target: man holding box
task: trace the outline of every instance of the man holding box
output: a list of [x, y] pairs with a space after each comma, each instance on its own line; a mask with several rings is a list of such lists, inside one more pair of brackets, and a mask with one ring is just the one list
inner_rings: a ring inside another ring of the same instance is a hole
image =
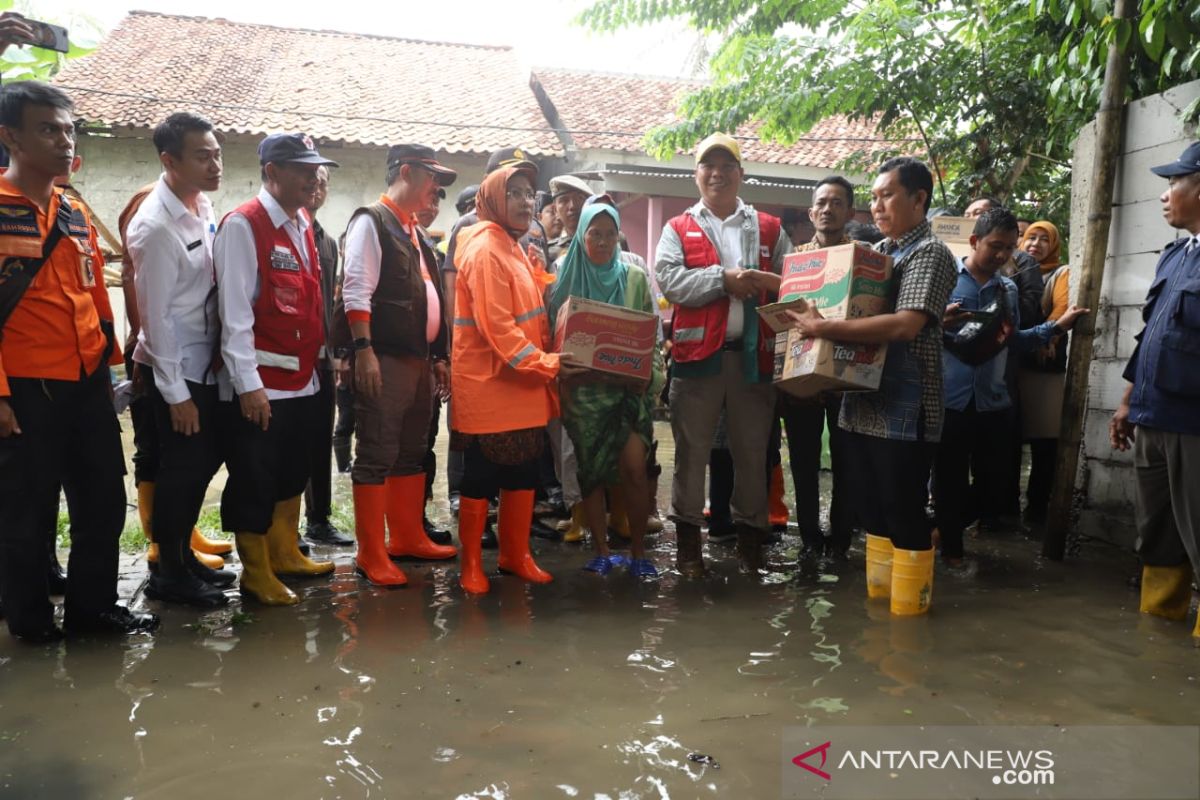
[[737, 528], [739, 553], [745, 565], [755, 567], [768, 526], [764, 457], [770, 438], [775, 395], [771, 382], [774, 358], [774, 337], [756, 319], [755, 309], [778, 291], [782, 261], [792, 246], [776, 217], [756, 211], [737, 196], [744, 176], [739, 145], [732, 137], [717, 133], [703, 140], [697, 148], [695, 178], [702, 200], [666, 225], [656, 249], [655, 272], [665, 298], [677, 306], [672, 322], [674, 373], [669, 398], [676, 450], [671, 514], [677, 525], [677, 567], [687, 576], [704, 574], [700, 533], [709, 450], [722, 406], [727, 408], [728, 439], [734, 463], [733, 519]]
[[932, 585], [933, 565], [931, 527], [925, 513], [929, 472], [942, 429], [943, 401], [941, 319], [956, 280], [955, 259], [945, 244], [934, 236], [926, 219], [934, 182], [928, 168], [915, 158], [899, 157], [883, 163], [872, 188], [872, 215], [885, 238], [875, 248], [892, 257], [894, 312], [856, 319], [827, 320], [812, 306], [802, 312], [788, 312], [796, 328], [806, 336], [856, 344], [889, 344], [879, 390], [844, 395], [839, 425], [844, 431], [861, 524], [868, 532], [868, 594], [872, 597], [890, 597], [893, 614], [919, 614], [928, 611]]

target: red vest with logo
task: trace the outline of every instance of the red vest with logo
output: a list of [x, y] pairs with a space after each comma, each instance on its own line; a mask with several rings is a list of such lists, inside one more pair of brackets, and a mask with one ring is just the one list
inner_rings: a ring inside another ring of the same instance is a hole
[[[681, 363], [701, 361], [720, 351], [724, 345], [731, 298], [723, 296], [702, 307], [676, 306], [672, 321], [673, 344], [671, 354], [673, 359]], [[678, 236], [682, 246], [685, 267], [689, 269], [706, 267], [721, 264], [721, 257], [692, 214], [683, 214], [670, 220], [669, 224]], [[769, 272], [775, 272], [772, 255], [781, 232], [781, 222], [777, 217], [756, 211], [759, 230], [759, 250], [758, 269]], [[758, 362], [760, 374], [766, 375], [773, 374], [775, 333], [759, 319]], [[768, 303], [767, 292], [759, 292], [758, 305]]]
[[319, 258], [311, 225], [305, 231], [304, 242], [309, 268], [282, 226], [276, 227], [261, 202], [256, 198], [229, 212], [246, 218], [254, 234], [259, 278], [259, 292], [253, 308], [255, 318], [253, 329], [260, 378], [266, 388], [287, 391], [301, 390], [311, 382], [320, 349], [324, 342], [324, 314], [321, 291]]

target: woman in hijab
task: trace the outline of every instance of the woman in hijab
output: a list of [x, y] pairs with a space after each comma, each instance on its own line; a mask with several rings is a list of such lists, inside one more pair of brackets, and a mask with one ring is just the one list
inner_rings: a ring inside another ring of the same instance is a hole
[[491, 172], [481, 184], [475, 201], [480, 222], [460, 232], [457, 242], [458, 264], [451, 371], [451, 448], [465, 453], [459, 515], [459, 534], [462, 555], [460, 584], [467, 593], [482, 594], [490, 588], [481, 563], [481, 540], [488, 514], [489, 498], [499, 492], [499, 569], [535, 583], [550, 583], [552, 576], [539, 568], [530, 553], [529, 538], [546, 422], [559, 414], [555, 379], [583, 370], [567, 358], [550, 352], [551, 330], [542, 300], [544, 287], [552, 280], [518, 243], [533, 221], [536, 168], [531, 162], [522, 162]]
[[[562, 391], [563, 424], [573, 443], [584, 514], [596, 554], [583, 568], [604, 576], [625, 560], [610, 553], [607, 540], [606, 488], [622, 494], [629, 521], [632, 557], [628, 570], [636, 577], [656, 577], [658, 571], [645, 555], [644, 539], [649, 510], [648, 461], [651, 443], [653, 401], [666, 381], [661, 352], [656, 345], [651, 380], [634, 385], [624, 381], [600, 378], [598, 373], [568, 382]], [[585, 207], [550, 292], [551, 327], [560, 308], [571, 295], [653, 314], [654, 305], [645, 271], [622, 260], [619, 242], [620, 215], [612, 205], [596, 203]]]
[[[1024, 358], [1018, 374], [1023, 436], [1030, 444], [1031, 458], [1030, 474], [1026, 492], [1027, 504], [1025, 515], [1027, 522], [1038, 524], [1044, 522], [1052, 486], [1064, 391], [1068, 338], [1064, 336]], [[1061, 241], [1058, 230], [1050, 221], [1041, 220], [1028, 225], [1019, 247], [1038, 261], [1045, 284], [1042, 300], [1042, 310], [1046, 320], [1055, 321], [1064, 314], [1069, 305], [1069, 267], [1060, 262]]]

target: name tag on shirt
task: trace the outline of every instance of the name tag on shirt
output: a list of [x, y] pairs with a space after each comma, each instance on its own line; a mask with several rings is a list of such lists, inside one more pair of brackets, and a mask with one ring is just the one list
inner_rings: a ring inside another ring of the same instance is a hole
[[197, 240], [186, 245], [186, 251], [190, 252], [201, 246], [203, 240]]
[[292, 253], [286, 248], [276, 245], [271, 254], [271, 269], [293, 272], [300, 272], [300, 264]]
[[703, 238], [704, 234], [699, 231], [688, 231], [684, 234], [689, 238]]

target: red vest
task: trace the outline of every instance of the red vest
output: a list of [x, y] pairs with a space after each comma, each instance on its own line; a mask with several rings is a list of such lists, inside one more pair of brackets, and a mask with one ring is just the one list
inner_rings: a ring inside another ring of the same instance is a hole
[[319, 258], [311, 225], [307, 228], [304, 240], [309, 269], [284, 228], [275, 227], [262, 203], [256, 198], [236, 208], [231, 214], [241, 214], [250, 224], [255, 240], [259, 279], [259, 292], [253, 308], [255, 318], [253, 330], [261, 380], [266, 388], [289, 391], [301, 390], [311, 382], [320, 349], [324, 342], [324, 315], [321, 291]]
[[[672, 321], [672, 358], [681, 363], [701, 361], [720, 351], [724, 344], [731, 298], [723, 296], [702, 307], [676, 306]], [[684, 266], [689, 269], [713, 266], [721, 263], [719, 253], [692, 215], [686, 213], [670, 220], [669, 224], [680, 239], [684, 257]], [[781, 222], [777, 217], [757, 211], [759, 232], [759, 269], [769, 272], [775, 272], [772, 255], [781, 231]], [[758, 363], [760, 374], [773, 374], [775, 333], [759, 319]], [[764, 292], [760, 292], [757, 304], [762, 305], [769, 301]]]

